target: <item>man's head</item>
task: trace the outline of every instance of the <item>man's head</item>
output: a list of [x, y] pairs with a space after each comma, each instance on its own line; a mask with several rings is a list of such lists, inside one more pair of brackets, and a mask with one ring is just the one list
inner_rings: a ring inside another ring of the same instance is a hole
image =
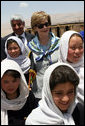
[[18, 35], [21, 35], [24, 31], [25, 23], [22, 16], [20, 15], [13, 15], [10, 20], [11, 25], [14, 32], [15, 33]]

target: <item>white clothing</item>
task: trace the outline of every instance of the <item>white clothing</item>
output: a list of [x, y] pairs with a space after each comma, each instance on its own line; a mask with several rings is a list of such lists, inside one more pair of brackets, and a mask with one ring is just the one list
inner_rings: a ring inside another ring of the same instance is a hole
[[76, 71], [68, 64], [62, 63], [57, 62], [59, 63], [56, 63], [52, 65], [51, 64], [45, 72], [43, 80], [43, 87], [42, 94], [42, 98], [39, 102], [39, 107], [33, 110], [31, 114], [27, 117], [25, 124], [26, 125], [75, 125], [74, 118], [73, 120], [72, 114], [75, 107], [77, 103], [77, 102], [75, 99], [74, 101], [70, 106], [67, 113], [63, 114], [55, 104], [53, 100], [49, 84], [51, 74], [53, 70], [57, 67], [61, 65], [65, 65], [71, 67], [75, 72], [77, 75]]
[[84, 56], [82, 56], [80, 60], [76, 63], [71, 63], [67, 61], [67, 57], [69, 44], [69, 40], [71, 36], [75, 33], [80, 35], [81, 36], [78, 32], [71, 30], [67, 31], [61, 36], [61, 37], [59, 41], [60, 45], [59, 52], [60, 56], [59, 54], [60, 58], [59, 56], [59, 61], [62, 62], [70, 64], [77, 72], [79, 76], [80, 80], [80, 82], [78, 86], [78, 96], [79, 102], [84, 103]]
[[[29, 58], [29, 56], [28, 58], [25, 54], [25, 47], [23, 43], [20, 39], [15, 36], [13, 36], [9, 37], [6, 41], [5, 46], [5, 50], [7, 57], [7, 59], [13, 60], [17, 62], [20, 66], [24, 74], [27, 73], [28, 73], [28, 71], [30, 68], [31, 62]], [[8, 54], [7, 47], [8, 40], [9, 40], [12, 39], [16, 41], [16, 42], [19, 46], [21, 50], [21, 55], [17, 56], [19, 57], [13, 58]]]
[[19, 86], [19, 89], [20, 93], [19, 97], [18, 97], [15, 99], [10, 100], [6, 98], [6, 95], [2, 89], [1, 90], [1, 125], [8, 125], [8, 119], [7, 110], [19, 110], [25, 105], [28, 95], [29, 97], [29, 92], [27, 84], [24, 76], [22, 71], [20, 67], [15, 61], [11, 60], [8, 60], [6, 59], [2, 61], [1, 64], [1, 79], [3, 77], [4, 73], [8, 70], [15, 70], [19, 72], [21, 76], [21, 82]]

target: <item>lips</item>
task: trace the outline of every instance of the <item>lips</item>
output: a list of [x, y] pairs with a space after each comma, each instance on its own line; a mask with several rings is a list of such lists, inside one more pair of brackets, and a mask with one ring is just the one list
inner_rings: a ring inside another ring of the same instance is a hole
[[74, 56], [74, 58], [80, 58], [80, 56]]
[[79, 60], [80, 58], [80, 56], [74, 56], [74, 60]]
[[64, 106], [68, 105], [68, 102], [63, 102], [65, 103], [59, 103], [62, 105], [66, 105]]
[[68, 105], [68, 103], [60, 103], [63, 105]]
[[17, 55], [15, 54], [11, 54], [11, 57], [15, 58]]
[[11, 89], [9, 89], [7, 90], [11, 92], [15, 90], [13, 88], [9, 88]]

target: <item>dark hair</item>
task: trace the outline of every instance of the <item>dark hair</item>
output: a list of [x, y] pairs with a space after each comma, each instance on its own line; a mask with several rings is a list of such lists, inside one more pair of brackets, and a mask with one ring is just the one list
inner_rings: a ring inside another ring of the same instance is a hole
[[7, 48], [8, 50], [8, 46], [13, 43], [15, 42], [18, 46], [19, 46], [15, 40], [11, 39], [10, 38], [7, 42]]
[[[19, 80], [21, 76], [19, 72], [15, 70], [8, 70], [3, 74], [6, 75], [13, 77], [15, 79], [19, 78]], [[19, 88], [18, 86], [17, 93], [17, 97], [20, 95]], [[4, 90], [5, 94], [8, 94], [5, 92]]]
[[63, 83], [70, 82], [73, 84], [75, 89], [76, 89], [76, 87], [79, 83], [79, 78], [75, 72], [69, 67], [64, 65], [60, 66], [57, 66], [59, 67], [55, 68], [50, 77], [50, 89], [53, 90], [56, 85], [59, 84]]
[[11, 76], [14, 78], [20, 78], [21, 76], [19, 72], [15, 70], [7, 70], [4, 74]]
[[7, 42], [7, 48], [8, 50], [8, 46], [13, 43], [16, 43], [20, 49], [20, 55], [22, 55], [21, 49], [17, 42], [15, 40], [11, 39], [10, 38]]

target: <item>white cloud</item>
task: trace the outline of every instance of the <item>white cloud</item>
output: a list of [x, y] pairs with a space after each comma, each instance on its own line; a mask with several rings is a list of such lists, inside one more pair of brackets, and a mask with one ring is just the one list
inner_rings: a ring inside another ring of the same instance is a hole
[[28, 7], [28, 4], [24, 2], [22, 2], [21, 4], [20, 2], [20, 7]]

